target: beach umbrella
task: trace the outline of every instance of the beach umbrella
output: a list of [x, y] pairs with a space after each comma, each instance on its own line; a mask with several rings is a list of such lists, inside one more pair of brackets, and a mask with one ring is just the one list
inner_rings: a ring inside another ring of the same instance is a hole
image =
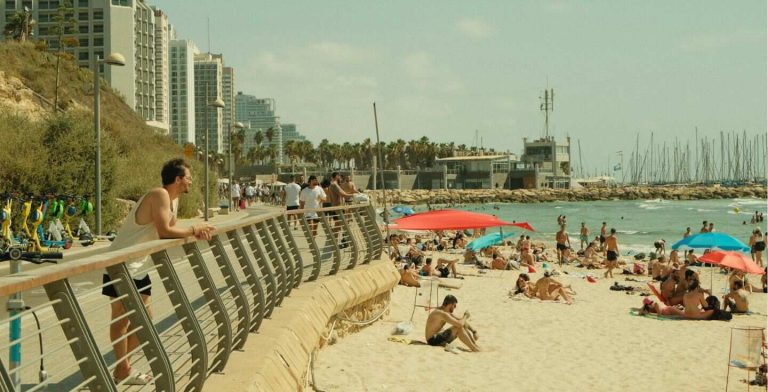
[[447, 209], [445, 210], [435, 210], [418, 213], [396, 219], [393, 223], [397, 224], [397, 227], [402, 230], [458, 230], [507, 226], [515, 226], [533, 231], [533, 229], [527, 222], [506, 222], [493, 215], [457, 210]]
[[725, 233], [711, 232], [709, 233], [702, 233], [691, 235], [679, 241], [672, 245], [672, 250], [685, 249], [717, 249], [727, 251], [740, 251], [747, 252], [751, 248], [738, 239]]
[[391, 209], [393, 212], [405, 215], [411, 215], [415, 213], [415, 212], [412, 208], [404, 206], [396, 206]]
[[718, 264], [722, 266], [736, 269], [748, 273], [760, 275], [766, 272], [750, 258], [742, 253], [730, 251], [726, 252], [720, 251], [714, 251], [706, 254], [699, 258], [699, 260], [709, 263]]
[[476, 252], [487, 247], [499, 244], [505, 239], [514, 235], [513, 233], [491, 233], [480, 237], [474, 240], [467, 244], [466, 248], [474, 252]]

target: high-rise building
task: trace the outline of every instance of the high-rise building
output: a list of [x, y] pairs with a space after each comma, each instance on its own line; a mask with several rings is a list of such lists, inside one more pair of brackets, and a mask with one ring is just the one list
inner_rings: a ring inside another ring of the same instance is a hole
[[213, 101], [222, 97], [223, 73], [223, 63], [221, 55], [214, 55], [209, 53], [195, 55], [194, 67], [195, 89], [195, 123], [196, 129], [195, 134], [197, 146], [205, 147], [205, 135], [208, 134], [208, 147], [211, 152], [223, 153], [222, 133], [223, 129], [223, 115], [221, 110], [212, 106]]
[[195, 55], [199, 54], [199, 50], [191, 40], [182, 40], [172, 39], [170, 43], [169, 60], [170, 80], [170, 136], [177, 144], [182, 145], [189, 143], [196, 144], [195, 78]]
[[[279, 117], [275, 115], [275, 100], [271, 98], [259, 98], [238, 92], [236, 99], [236, 119], [248, 127], [246, 131], [243, 149], [243, 154], [247, 154], [250, 149], [256, 146], [254, 139], [255, 134], [260, 131], [263, 135], [262, 146], [274, 145], [277, 153], [276, 157], [279, 163], [283, 161], [283, 142], [282, 129], [279, 121]], [[268, 140], [267, 136], [268, 132], [272, 135], [272, 141]]]
[[298, 132], [297, 129], [296, 124], [281, 124], [282, 133], [283, 145], [289, 141], [294, 140], [298, 141], [302, 141], [306, 140], [306, 137]]
[[155, 35], [154, 33], [155, 42], [155, 121], [159, 123], [168, 132], [170, 123], [169, 118], [170, 103], [169, 94], [169, 57], [170, 27], [168, 20], [168, 16], [162, 10], [152, 7], [154, 11], [155, 21]]
[[162, 126], [157, 120], [156, 86], [155, 21], [155, 12], [142, 0], [72, 0], [71, 19], [76, 25], [76, 31], [66, 38], [73, 38], [77, 45], [69, 46], [66, 42], [59, 42], [59, 37], [55, 31], [56, 27], [55, 16], [60, 6], [65, 4], [65, 0], [5, 0], [0, 3], [0, 25], [5, 26], [10, 16], [26, 7], [30, 10], [32, 19], [36, 21], [33, 28], [34, 36], [46, 42], [50, 51], [58, 51], [61, 45], [63, 51], [69, 53], [80, 66], [92, 67], [95, 56], [102, 58], [112, 53], [121, 53], [125, 58], [126, 66], [100, 67], [103, 76], [108, 83], [123, 96], [126, 102], [130, 106], [154, 127]]
[[230, 142], [230, 131], [234, 132], [233, 126], [236, 119], [235, 112], [236, 114], [235, 90], [234, 86], [235, 80], [234, 69], [231, 67], [223, 67], [222, 92], [222, 98], [225, 104], [225, 106], [222, 111], [223, 117], [223, 145], [224, 151], [228, 151]]

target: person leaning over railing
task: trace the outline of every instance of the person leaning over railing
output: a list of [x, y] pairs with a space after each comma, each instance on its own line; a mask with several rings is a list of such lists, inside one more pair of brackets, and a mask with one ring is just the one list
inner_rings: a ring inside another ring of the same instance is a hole
[[[183, 159], [173, 159], [164, 164], [161, 171], [162, 187], [154, 188], [141, 197], [130, 211], [109, 250], [112, 251], [159, 239], [183, 238], [193, 236], [201, 240], [210, 240], [213, 227], [205, 223], [199, 223], [187, 228], [176, 227], [177, 219], [178, 197], [184, 193], [188, 193], [192, 183], [190, 167]], [[117, 383], [125, 381], [124, 385], [144, 385], [151, 382], [151, 376], [140, 372], [133, 372], [130, 362], [130, 358], [127, 354], [139, 346], [138, 337], [134, 334], [124, 338], [129, 328], [128, 318], [120, 318], [126, 313], [121, 301], [114, 300], [118, 295], [108, 274], [104, 274], [102, 294], [111, 298], [111, 311], [110, 338], [113, 343], [114, 354], [119, 362], [112, 375]], [[126, 261], [126, 265], [132, 277], [150, 316], [151, 312], [150, 304], [151, 282], [148, 274], [142, 270], [147, 258], [142, 258]]]

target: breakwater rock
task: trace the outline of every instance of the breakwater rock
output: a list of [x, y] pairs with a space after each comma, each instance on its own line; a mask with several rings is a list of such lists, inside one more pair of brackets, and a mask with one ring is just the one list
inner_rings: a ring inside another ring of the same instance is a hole
[[[387, 203], [391, 205], [398, 204], [424, 204], [428, 202], [433, 204], [505, 202], [514, 203], [533, 203], [563, 201], [631, 200], [644, 200], [653, 199], [676, 200], [726, 199], [735, 198], [768, 198], [765, 185], [747, 185], [735, 187], [724, 187], [717, 185], [678, 185], [674, 186], [646, 186], [604, 187], [573, 189], [518, 189], [514, 190], [498, 189], [478, 189], [396, 190], [387, 190]], [[382, 205], [382, 191], [370, 191], [366, 192], [375, 204]]]

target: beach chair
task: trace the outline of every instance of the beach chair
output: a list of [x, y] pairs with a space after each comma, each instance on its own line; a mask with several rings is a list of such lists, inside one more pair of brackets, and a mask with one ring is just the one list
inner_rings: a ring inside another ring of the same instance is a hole
[[425, 311], [430, 311], [437, 308], [441, 305], [439, 296], [440, 280], [434, 276], [429, 278], [420, 280], [421, 286], [416, 289], [411, 320], [412, 321], [417, 307], [425, 308]]
[[[728, 392], [730, 372], [731, 368], [737, 368], [747, 370], [747, 390], [749, 391], [752, 384], [750, 374], [759, 374], [761, 365], [765, 370], [766, 362], [766, 340], [764, 327], [745, 326], [731, 327], [730, 345], [727, 371], [726, 386], [726, 392]], [[761, 376], [763, 382], [759, 389], [768, 390], [768, 386], [765, 382], [765, 372], [763, 371]]]
[[660, 302], [667, 306], [671, 306], [670, 305], [668, 301], [655, 286], [652, 282], [647, 282], [647, 284], [652, 293], [655, 295]]

